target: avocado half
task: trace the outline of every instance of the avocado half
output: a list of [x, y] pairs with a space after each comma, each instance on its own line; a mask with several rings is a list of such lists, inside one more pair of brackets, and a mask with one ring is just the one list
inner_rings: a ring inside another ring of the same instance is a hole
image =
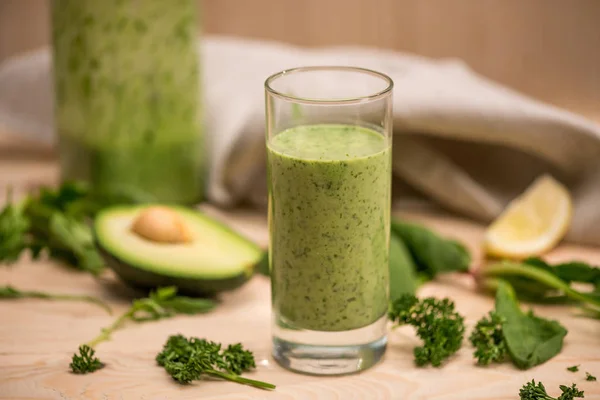
[[177, 214], [186, 224], [192, 236], [192, 242], [175, 244], [153, 242], [138, 235], [130, 229], [138, 216], [148, 205], [142, 206], [118, 206], [105, 209], [96, 216], [94, 223], [95, 239], [108, 266], [128, 285], [142, 289], [153, 289], [157, 287], [174, 285], [178, 287], [180, 293], [195, 296], [204, 296], [238, 288], [250, 279], [263, 253], [257, 245], [229, 228], [220, 222], [196, 210], [175, 206], [167, 206], [170, 210]]

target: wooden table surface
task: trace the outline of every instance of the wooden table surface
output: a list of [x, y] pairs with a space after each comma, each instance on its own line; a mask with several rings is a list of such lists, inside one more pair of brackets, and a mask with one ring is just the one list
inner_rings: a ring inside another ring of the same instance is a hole
[[[416, 368], [412, 361], [412, 349], [418, 342], [408, 327], [390, 333], [388, 350], [383, 361], [373, 368], [358, 375], [320, 378], [291, 373], [278, 366], [270, 356], [270, 296], [268, 279], [258, 275], [245, 286], [222, 296], [222, 303], [213, 313], [197, 316], [183, 316], [157, 322], [133, 324], [114, 334], [112, 340], [98, 345], [97, 354], [108, 366], [93, 374], [78, 376], [68, 372], [70, 357], [80, 344], [91, 339], [114, 319], [97, 307], [86, 304], [27, 299], [0, 302], [0, 399], [211, 399], [442, 399], [446, 400], [491, 399], [517, 399], [520, 386], [530, 379], [543, 381], [552, 395], [558, 395], [558, 385], [576, 383], [586, 394], [586, 399], [600, 399], [600, 382], [585, 382], [584, 370], [600, 377], [600, 322], [576, 317], [566, 307], [536, 306], [535, 311], [544, 316], [559, 319], [569, 330], [563, 351], [550, 362], [527, 371], [519, 371], [508, 363], [487, 368], [475, 367], [471, 354], [473, 350], [466, 342], [461, 351], [442, 368]], [[269, 392], [222, 381], [199, 381], [185, 387], [174, 383], [153, 359], [168, 336], [176, 333], [207, 338], [224, 343], [241, 342], [255, 353], [259, 367], [249, 377], [274, 383], [278, 389]], [[126, 310], [133, 294], [110, 273], [98, 280], [48, 261], [32, 262], [26, 259], [12, 267], [0, 269], [0, 285], [11, 284], [23, 289], [36, 289], [54, 292], [82, 293], [96, 295], [108, 301], [116, 314]], [[18, 186], [54, 181], [56, 177], [56, 167], [52, 155], [26, 151], [20, 157], [15, 149], [0, 142], [0, 186], [4, 187], [8, 181]], [[469, 327], [493, 306], [493, 299], [474, 292], [472, 284], [467, 276], [448, 276], [437, 282], [428, 284], [421, 290], [420, 295], [448, 296], [455, 300], [459, 311], [465, 315]], [[396, 212], [405, 218], [423, 222], [443, 233], [464, 241], [474, 254], [475, 264], [480, 258], [479, 243], [484, 227], [442, 214]], [[267, 241], [266, 221], [263, 214], [247, 211], [224, 212], [205, 206], [205, 210], [265, 246]], [[600, 250], [563, 244], [548, 257], [553, 260], [581, 259], [600, 265]], [[567, 372], [566, 367], [581, 364], [579, 373]]]

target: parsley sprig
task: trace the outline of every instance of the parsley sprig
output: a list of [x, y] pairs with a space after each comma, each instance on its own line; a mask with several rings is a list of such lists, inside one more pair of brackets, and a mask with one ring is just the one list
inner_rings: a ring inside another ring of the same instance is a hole
[[42, 254], [47, 254], [50, 258], [95, 275], [102, 273], [105, 267], [103, 260], [94, 242], [92, 230], [89, 221], [104, 207], [114, 204], [128, 204], [152, 201], [152, 199], [131, 191], [117, 188], [97, 190], [82, 182], [66, 182], [57, 188], [43, 187], [36, 193], [31, 193], [19, 202], [13, 202], [10, 191], [7, 199], [7, 203], [0, 213], [0, 263], [11, 264], [17, 261], [23, 253], [29, 251], [35, 260]]
[[171, 377], [180, 383], [189, 383], [206, 375], [241, 384], [249, 385], [260, 389], [275, 389], [275, 385], [265, 382], [250, 379], [240, 376], [241, 373], [250, 371], [256, 367], [254, 356], [250, 351], [244, 349], [240, 343], [229, 346], [223, 350], [221, 344], [206, 340], [192, 337], [188, 339], [182, 335], [174, 335], [169, 337], [162, 350], [156, 357], [157, 363], [164, 368]]
[[81, 345], [79, 348], [79, 353], [74, 354], [70, 366], [72, 372], [76, 374], [84, 374], [93, 372], [104, 367], [104, 365], [95, 355], [95, 350], [87, 345]]
[[562, 393], [557, 398], [553, 397], [548, 394], [544, 385], [540, 382], [536, 384], [534, 379], [533, 381], [527, 383], [521, 388], [519, 393], [520, 397], [520, 400], [572, 400], [576, 398], [584, 398], [584, 392], [578, 389], [574, 383], [572, 386], [559, 385]]
[[[73, 366], [78, 358], [86, 358], [85, 354], [82, 350], [92, 349], [100, 343], [110, 340], [112, 334], [116, 331], [123, 328], [128, 321], [135, 322], [141, 322], [154, 321], [169, 318], [179, 314], [186, 314], [190, 315], [207, 312], [213, 309], [216, 304], [213, 300], [208, 299], [194, 298], [183, 296], [177, 296], [177, 287], [164, 287], [150, 293], [149, 297], [134, 300], [131, 306], [110, 325], [102, 329], [99, 335], [80, 347], [79, 354], [74, 354], [71, 366], [74, 373]], [[79, 373], [95, 372], [92, 364], [87, 370], [84, 364], [80, 364], [84, 366]]]
[[454, 303], [447, 298], [439, 300], [431, 297], [420, 299], [412, 295], [403, 295], [394, 302], [389, 312], [389, 319], [398, 325], [410, 325], [416, 328], [416, 334], [423, 341], [423, 345], [414, 348], [415, 362], [419, 367], [429, 364], [438, 367], [448, 358], [458, 351], [461, 347], [465, 330], [464, 318], [456, 311]]
[[493, 310], [488, 315], [479, 320], [473, 330], [469, 338], [470, 342], [476, 348], [474, 355], [479, 365], [488, 365], [492, 363], [500, 363], [507, 357], [508, 351], [504, 337], [502, 326], [506, 319]]

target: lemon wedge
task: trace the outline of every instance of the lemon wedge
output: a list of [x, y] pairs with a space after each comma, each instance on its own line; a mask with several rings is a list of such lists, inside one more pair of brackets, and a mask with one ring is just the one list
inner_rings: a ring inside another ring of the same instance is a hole
[[553, 248], [565, 235], [570, 225], [572, 217], [572, 198], [566, 187], [549, 175], [544, 175], [536, 179], [525, 192], [511, 202], [497, 219], [486, 230], [484, 241], [485, 252], [489, 255], [497, 257], [519, 259], [542, 254]]

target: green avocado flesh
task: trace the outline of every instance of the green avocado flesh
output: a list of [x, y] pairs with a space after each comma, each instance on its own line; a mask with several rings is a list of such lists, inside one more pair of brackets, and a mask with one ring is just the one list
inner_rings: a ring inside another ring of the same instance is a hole
[[190, 243], [174, 244], [153, 242], [138, 235], [130, 229], [138, 215], [148, 206], [129, 206], [112, 207], [104, 210], [97, 215], [94, 224], [96, 240], [108, 264], [123, 281], [132, 286], [145, 289], [151, 289], [161, 286], [176, 285], [180, 293], [192, 295], [206, 295], [236, 288], [248, 281], [262, 255], [262, 251], [257, 245], [210, 217], [198, 211], [181, 207], [169, 206], [171, 210], [179, 215], [189, 228], [193, 239]]

